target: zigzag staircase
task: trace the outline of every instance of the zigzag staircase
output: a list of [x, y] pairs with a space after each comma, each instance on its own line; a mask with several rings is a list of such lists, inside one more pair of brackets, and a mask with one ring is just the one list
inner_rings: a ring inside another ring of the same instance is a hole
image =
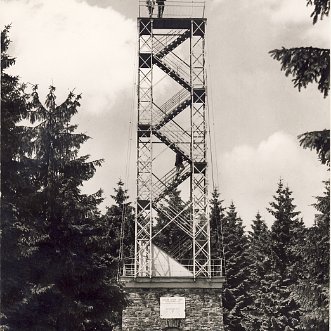
[[[174, 35], [178, 33], [179, 33], [179, 36], [175, 39], [173, 38], [169, 44], [169, 41], [169, 40], [166, 39], [166, 43], [168, 41], [168, 43], [165, 44], [167, 45], [164, 45], [161, 40], [160, 43], [155, 47], [159, 50], [157, 54], [156, 52], [156, 56], [159, 58], [162, 58], [168, 54], [189, 38], [191, 33], [190, 30], [186, 30], [183, 34], [182, 30], [176, 30]], [[161, 45], [162, 49], [160, 51], [160, 47]]]
[[167, 195], [173, 191], [173, 190], [190, 176], [191, 172], [191, 166], [188, 162], [184, 162], [184, 168], [177, 177], [177, 173], [176, 168], [173, 168], [166, 174], [161, 178], [157, 178], [154, 174], [154, 177], [156, 180], [153, 185], [153, 196], [152, 194], [153, 202], [151, 203], [156, 204]]
[[170, 57], [161, 59], [154, 55], [153, 58], [153, 63], [155, 64], [172, 78], [179, 84], [181, 85], [189, 91], [191, 90], [191, 87], [189, 83], [189, 67], [185, 62], [181, 60], [183, 62], [182, 64], [178, 61], [176, 56], [174, 55], [171, 59], [169, 58]]
[[186, 262], [188, 262], [185, 258], [187, 253], [192, 249], [193, 245], [192, 239], [188, 237], [185, 235], [184, 235], [179, 238], [179, 243], [174, 247], [172, 249], [169, 253], [170, 257], [171, 256], [179, 262], [184, 262], [181, 264], [187, 265], [188, 263]]
[[190, 106], [192, 102], [190, 92], [183, 88], [169, 99], [162, 105], [160, 107], [154, 103], [153, 116], [153, 123], [157, 123], [153, 125], [153, 129], [157, 130], [159, 129], [170, 121], [187, 107]]
[[180, 210], [173, 208], [169, 202], [168, 195], [191, 175], [192, 170], [191, 168], [190, 149], [191, 135], [175, 122], [174, 118], [184, 110], [191, 105], [190, 68], [188, 64], [171, 51], [175, 49], [190, 37], [191, 30], [179, 30], [173, 31], [168, 35], [161, 38], [153, 46], [155, 50], [153, 57], [153, 63], [157, 66], [183, 87], [179, 91], [163, 104], [159, 106], [153, 102], [152, 125], [152, 130], [154, 135], [176, 153], [182, 154], [184, 161], [184, 168], [179, 174], [174, 166], [173, 168], [160, 179], [153, 173], [153, 181], [152, 204], [153, 209], [168, 220], [167, 227], [171, 222], [184, 232], [183, 237], [179, 244], [171, 250], [169, 255], [186, 267], [188, 263], [183, 260], [188, 252], [192, 250], [193, 244], [192, 240], [193, 236], [192, 230], [193, 228], [188, 213], [191, 207], [191, 202], [179, 204], [184, 207]]

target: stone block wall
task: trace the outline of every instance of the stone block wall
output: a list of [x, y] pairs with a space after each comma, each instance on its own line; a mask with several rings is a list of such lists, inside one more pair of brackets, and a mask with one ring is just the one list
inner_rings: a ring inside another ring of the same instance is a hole
[[[122, 331], [160, 331], [167, 330], [196, 331], [208, 330], [209, 331], [224, 331], [221, 293], [222, 289], [180, 288], [173, 289], [165, 288], [126, 288], [132, 303], [123, 311]], [[185, 319], [177, 320], [168, 320], [160, 318], [160, 297], [164, 296], [176, 296], [185, 297]]]

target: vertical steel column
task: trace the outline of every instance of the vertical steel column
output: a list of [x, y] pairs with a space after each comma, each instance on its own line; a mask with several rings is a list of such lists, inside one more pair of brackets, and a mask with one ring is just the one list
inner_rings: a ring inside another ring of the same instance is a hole
[[138, 39], [139, 49], [138, 82], [138, 116], [137, 139], [137, 197], [135, 235], [135, 276], [145, 276], [152, 277], [151, 258], [152, 214], [151, 200], [152, 196], [152, 122], [153, 92], [152, 86], [153, 82], [153, 63], [152, 59], [153, 39], [153, 35], [152, 20], [138, 20], [139, 41]]
[[[153, 209], [160, 211], [163, 207], [163, 202], [167, 203], [167, 196], [178, 186], [190, 177], [190, 200], [186, 206], [191, 209], [190, 217], [185, 216], [181, 211], [172, 210], [167, 213], [168, 224], [174, 224], [187, 235], [186, 241], [192, 240], [191, 248], [193, 265], [188, 267], [195, 277], [211, 277], [210, 244], [210, 235], [207, 190], [206, 129], [205, 35], [205, 28], [206, 20], [200, 18], [157, 21], [153, 23], [153, 19], [143, 18], [138, 20], [139, 44], [138, 91], [137, 164], [137, 210], [135, 228], [135, 265], [134, 272], [135, 276], [153, 277], [152, 248]], [[153, 173], [153, 143], [162, 143], [175, 153], [183, 156], [187, 166], [181, 172], [177, 172], [176, 168], [172, 168], [164, 176], [159, 177], [158, 172]], [[170, 97], [163, 105], [158, 105], [158, 99], [153, 100], [153, 66], [157, 66], [162, 71], [182, 88]], [[190, 112], [190, 128], [188, 132], [177, 123], [177, 115], [186, 111]], [[190, 59], [189, 64], [173, 51], [188, 39], [191, 43], [182, 49]], [[155, 37], [153, 31], [155, 27]]]
[[191, 191], [193, 206], [192, 214], [193, 220], [193, 263], [194, 277], [211, 277], [210, 254], [210, 236], [207, 193], [207, 179], [206, 142], [206, 129], [205, 102], [206, 98], [205, 69], [205, 20], [199, 19], [193, 19], [191, 22], [190, 62], [191, 76], [191, 96], [192, 100], [191, 111], [191, 134], [192, 138], [191, 143], [192, 175], [191, 173]]

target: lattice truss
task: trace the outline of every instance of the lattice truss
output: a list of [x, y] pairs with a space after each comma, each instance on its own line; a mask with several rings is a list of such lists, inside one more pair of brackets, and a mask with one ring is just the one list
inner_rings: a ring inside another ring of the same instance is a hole
[[[138, 19], [139, 39], [138, 97], [137, 164], [137, 207], [136, 228], [135, 261], [134, 272], [135, 276], [153, 276], [152, 264], [152, 240], [160, 233], [153, 233], [153, 219], [157, 212], [162, 212], [168, 220], [166, 227], [170, 224], [174, 224], [185, 234], [182, 238], [180, 247], [174, 247], [171, 252], [166, 252], [180, 262], [183, 256], [190, 256], [189, 268], [194, 277], [211, 277], [209, 219], [207, 212], [207, 181], [206, 174], [207, 170], [206, 153], [206, 96], [205, 63], [205, 19], [174, 19], [168, 24], [160, 24], [161, 20], [145, 19]], [[155, 143], [162, 144], [177, 154], [182, 156], [184, 166], [180, 173], [173, 166], [164, 176], [157, 175], [153, 166], [156, 158], [153, 147]], [[155, 103], [154, 96], [156, 87], [153, 81], [153, 74], [156, 67], [160, 69], [173, 81], [179, 86], [175, 94], [170, 90], [170, 98], [162, 104]], [[168, 204], [168, 194], [187, 179], [190, 184], [190, 197], [187, 203], [183, 202], [181, 210], [171, 210]], [[190, 122], [189, 129], [184, 130], [178, 121], [179, 114], [187, 113]], [[184, 43], [189, 46], [184, 48], [185, 52], [176, 52]], [[165, 212], [164, 205], [168, 206]]]

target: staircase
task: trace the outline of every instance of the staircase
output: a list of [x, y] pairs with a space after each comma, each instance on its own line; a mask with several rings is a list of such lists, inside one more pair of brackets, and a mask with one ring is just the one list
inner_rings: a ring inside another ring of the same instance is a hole
[[171, 192], [191, 175], [191, 166], [190, 151], [191, 135], [175, 122], [174, 118], [178, 115], [192, 103], [191, 95], [190, 74], [190, 68], [188, 64], [171, 51], [175, 49], [190, 37], [190, 30], [186, 30], [180, 29], [158, 39], [153, 45], [153, 63], [157, 66], [182, 86], [178, 92], [160, 106], [153, 103], [151, 123], [153, 134], [173, 151], [182, 155], [184, 160], [184, 169], [178, 174], [175, 166], [160, 179], [153, 173], [152, 208], [168, 220], [168, 224], [173, 223], [185, 233], [185, 237], [179, 246], [173, 248], [171, 255], [178, 261], [192, 248], [193, 229], [190, 218], [186, 215], [191, 205], [190, 201], [182, 206], [185, 206], [179, 210], [171, 206], [167, 197]]
[[[189, 38], [191, 32], [189, 31], [191, 30], [186, 30], [185, 32], [180, 34], [175, 40], [173, 40], [168, 44], [160, 51], [155, 55], [159, 58], [162, 58], [173, 50]], [[180, 30], [179, 31], [183, 31], [181, 30]], [[176, 32], [178, 33], [178, 31]]]
[[154, 55], [153, 58], [153, 63], [157, 65], [157, 66], [171, 77], [179, 84], [189, 91], [191, 90], [191, 87], [189, 83], [190, 79], [190, 76], [189, 67], [184, 61], [182, 64], [177, 60], [175, 56], [171, 58], [165, 58], [161, 59]]
[[186, 236], [181, 236], [181, 237], [177, 246], [174, 247], [169, 253], [170, 257], [171, 256], [179, 262], [185, 258], [185, 254], [192, 250], [193, 244], [192, 239]]
[[191, 173], [191, 167], [188, 162], [184, 162], [184, 168], [177, 177], [177, 172], [175, 167], [173, 168], [166, 174], [161, 178], [159, 178], [153, 175], [156, 180], [157, 181], [153, 183], [152, 202], [155, 204], [161, 200], [175, 188], [182, 183], [185, 179], [189, 177]]
[[154, 104], [153, 113], [153, 123], [155, 123], [153, 126], [154, 129], [157, 130], [159, 129], [170, 121], [187, 107], [191, 104], [191, 96], [189, 92], [184, 87], [172, 97], [168, 100], [162, 105], [160, 107]]

